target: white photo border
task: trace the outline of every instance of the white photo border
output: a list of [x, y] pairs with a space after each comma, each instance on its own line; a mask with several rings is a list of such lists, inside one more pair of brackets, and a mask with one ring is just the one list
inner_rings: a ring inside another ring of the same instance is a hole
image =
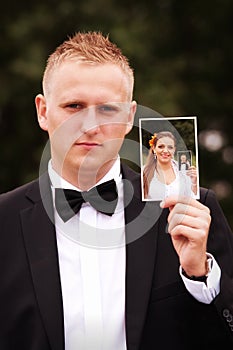
[[[195, 161], [195, 165], [197, 173], [197, 193], [195, 196], [196, 199], [200, 199], [200, 195], [199, 166], [198, 144], [197, 121], [197, 116], [175, 116], [173, 117], [157, 117], [143, 118], [139, 118], [139, 133], [140, 153], [140, 157], [141, 179], [141, 185], [142, 201], [158, 201], [154, 199], [146, 198], [145, 199], [144, 192], [143, 167], [144, 167], [143, 150], [145, 153], [145, 146], [147, 149], [147, 146], [143, 145], [143, 130], [145, 130], [153, 135], [154, 132], [157, 132], [156, 127], [155, 127], [153, 132], [149, 130], [145, 126], [141, 126], [147, 122], [154, 122], [158, 121], [163, 122], [170, 123], [175, 130], [176, 130], [179, 135], [181, 139], [183, 139], [181, 134], [178, 131], [172, 124], [173, 121], [180, 121], [193, 120], [194, 145]], [[184, 144], [186, 148], [180, 151], [191, 151], [186, 146], [185, 142]], [[164, 128], [165, 131], [168, 128]], [[177, 154], [178, 152], [180, 150], [177, 150]], [[193, 152], [192, 155], [193, 157]]]

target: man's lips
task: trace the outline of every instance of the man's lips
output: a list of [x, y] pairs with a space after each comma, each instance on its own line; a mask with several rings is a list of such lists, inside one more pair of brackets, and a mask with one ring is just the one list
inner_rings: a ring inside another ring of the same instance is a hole
[[75, 142], [75, 144], [74, 145], [79, 147], [82, 148], [86, 149], [90, 149], [101, 146], [102, 145], [96, 142], [83, 141], [81, 142]]

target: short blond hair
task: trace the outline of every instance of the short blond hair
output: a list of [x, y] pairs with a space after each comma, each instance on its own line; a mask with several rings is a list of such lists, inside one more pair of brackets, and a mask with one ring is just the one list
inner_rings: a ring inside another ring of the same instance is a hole
[[123, 72], [126, 76], [129, 82], [130, 95], [132, 94], [134, 82], [134, 75], [133, 70], [130, 66], [128, 59], [122, 52], [120, 48], [109, 40], [109, 36], [104, 36], [101, 32], [97, 32], [86, 32], [85, 33], [79, 32], [70, 37], [55, 49], [55, 51], [49, 56], [43, 77], [43, 87], [44, 93], [49, 90], [49, 83], [50, 75], [63, 61], [76, 58], [79, 62], [94, 64], [104, 64], [109, 63], [117, 65]]

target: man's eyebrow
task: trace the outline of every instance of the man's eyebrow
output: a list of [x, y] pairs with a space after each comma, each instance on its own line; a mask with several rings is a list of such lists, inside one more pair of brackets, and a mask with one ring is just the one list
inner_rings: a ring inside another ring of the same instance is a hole
[[80, 99], [71, 98], [69, 99], [65, 99], [62, 101], [61, 101], [60, 105], [64, 106], [66, 105], [73, 104], [77, 104], [81, 106], [87, 106], [87, 103]]

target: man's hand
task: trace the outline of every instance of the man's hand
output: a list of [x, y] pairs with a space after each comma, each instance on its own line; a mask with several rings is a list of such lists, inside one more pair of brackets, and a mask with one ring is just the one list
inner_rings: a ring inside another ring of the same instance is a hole
[[207, 265], [206, 248], [209, 229], [211, 218], [209, 208], [208, 208], [196, 200], [191, 198], [170, 196], [161, 203], [161, 208], [169, 208], [170, 212], [168, 218], [168, 232], [170, 233], [174, 247], [179, 257], [180, 263], [182, 267], [188, 276], [204, 276], [207, 272]]

